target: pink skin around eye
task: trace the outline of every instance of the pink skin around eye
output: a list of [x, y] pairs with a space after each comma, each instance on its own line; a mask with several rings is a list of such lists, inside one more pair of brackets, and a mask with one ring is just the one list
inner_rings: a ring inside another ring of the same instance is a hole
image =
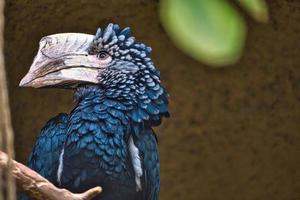
[[96, 55], [88, 55], [88, 61], [92, 62], [93, 63], [97, 63], [99, 60]]
[[98, 55], [88, 55], [88, 61], [95, 64], [99, 67], [103, 67], [103, 65], [105, 65], [111, 62], [112, 60], [111, 56], [106, 57], [108, 58], [102, 59], [100, 59], [96, 56]]

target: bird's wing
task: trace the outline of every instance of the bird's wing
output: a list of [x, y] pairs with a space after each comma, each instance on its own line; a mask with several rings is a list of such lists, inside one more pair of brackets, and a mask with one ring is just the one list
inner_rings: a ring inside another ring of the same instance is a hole
[[68, 119], [68, 115], [63, 113], [62, 113], [48, 121], [44, 128], [42, 130], [32, 151], [28, 161], [28, 166], [50, 181], [57, 186], [57, 173], [59, 160], [59, 156], [65, 140], [66, 136], [66, 131]]
[[144, 132], [135, 142], [136, 145], [139, 150], [141, 162], [142, 164], [143, 174], [141, 178], [142, 192], [142, 199], [145, 200], [156, 200], [158, 199], [160, 184], [160, 170], [158, 150], [157, 146], [157, 142], [155, 134], [152, 129], [149, 129], [144, 131]]

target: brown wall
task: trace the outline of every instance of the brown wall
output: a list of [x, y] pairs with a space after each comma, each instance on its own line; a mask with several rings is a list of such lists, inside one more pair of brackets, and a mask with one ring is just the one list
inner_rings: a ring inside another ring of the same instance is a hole
[[269, 0], [271, 20], [268, 24], [259, 24], [248, 18], [249, 31], [248, 39], [244, 55], [240, 62], [234, 66], [221, 69], [215, 69], [202, 65], [186, 56], [174, 47], [162, 28], [157, 15], [157, 0], [119, 0], [105, 1], [83, 0], [79, 1], [69, 0], [41, 0], [37, 1], [21, 0], [8, 0], [6, 10], [6, 28], [5, 32], [6, 50], [6, 58], [14, 129], [16, 133], [15, 144], [17, 159], [24, 162], [30, 151], [40, 129], [50, 117], [60, 112], [69, 112], [72, 107], [72, 91], [22, 89], [18, 88], [18, 82], [27, 71], [38, 48], [38, 41], [42, 36], [59, 32], [81, 32], [94, 33], [97, 27], [114, 21], [124, 26], [131, 26], [137, 38], [153, 47], [153, 59], [162, 73], [162, 79], [171, 94], [171, 108], [172, 118], [168, 120], [157, 130], [160, 142], [162, 184], [161, 199], [186, 200], [300, 200], [300, 49], [300, 0]]

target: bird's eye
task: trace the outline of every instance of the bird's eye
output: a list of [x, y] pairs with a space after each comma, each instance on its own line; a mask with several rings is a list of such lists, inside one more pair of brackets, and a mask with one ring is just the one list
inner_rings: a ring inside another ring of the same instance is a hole
[[104, 51], [102, 51], [98, 53], [97, 56], [98, 58], [102, 60], [106, 59], [110, 56], [108, 52]]

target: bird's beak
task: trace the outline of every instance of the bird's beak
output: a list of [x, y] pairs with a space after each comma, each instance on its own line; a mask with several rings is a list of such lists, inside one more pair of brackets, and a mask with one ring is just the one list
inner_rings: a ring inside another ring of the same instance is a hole
[[61, 33], [63, 34], [58, 34], [47, 36], [41, 39], [38, 52], [29, 70], [29, 71], [21, 81], [19, 86], [24, 87], [32, 87], [36, 88], [47, 87], [54, 87], [76, 84], [84, 82], [93, 83], [98, 83], [97, 76], [99, 72], [103, 67], [97, 60], [97, 56], [88, 54], [88, 48], [94, 37], [93, 35], [77, 33]]

